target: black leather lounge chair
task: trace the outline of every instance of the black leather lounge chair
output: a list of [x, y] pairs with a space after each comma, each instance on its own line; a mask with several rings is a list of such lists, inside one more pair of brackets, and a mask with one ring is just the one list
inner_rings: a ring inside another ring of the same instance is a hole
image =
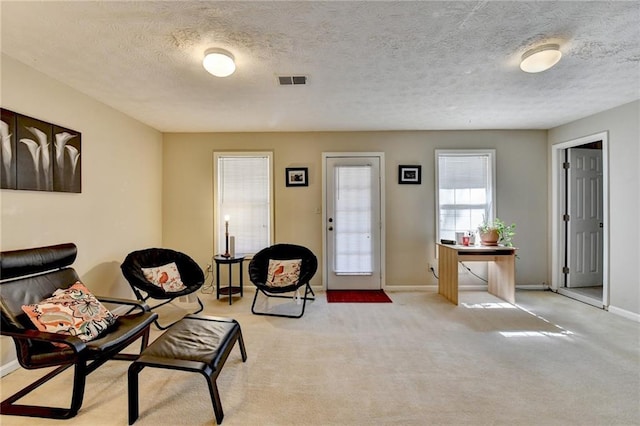
[[[141, 350], [147, 347], [150, 327], [157, 315], [148, 311], [147, 307], [139, 302], [112, 298], [96, 297], [111, 312], [112, 304], [123, 305], [132, 313], [119, 316], [111, 325], [91, 341], [84, 341], [74, 335], [39, 331], [22, 309], [23, 305], [38, 304], [60, 289], [65, 290], [77, 283], [79, 277], [71, 265], [76, 258], [77, 248], [73, 243], [44, 247], [0, 252], [0, 287], [1, 335], [12, 338], [15, 344], [17, 359], [20, 365], [25, 369], [55, 368], [41, 378], [4, 400], [0, 406], [0, 414], [63, 419], [74, 417], [82, 406], [86, 377], [107, 361], [114, 359], [131, 361], [137, 359], [138, 354], [120, 354], [122, 350], [137, 340], [141, 338]], [[70, 407], [66, 408], [15, 404], [23, 397], [70, 367], [74, 367], [73, 386]], [[130, 311], [132, 306], [137, 312]]]

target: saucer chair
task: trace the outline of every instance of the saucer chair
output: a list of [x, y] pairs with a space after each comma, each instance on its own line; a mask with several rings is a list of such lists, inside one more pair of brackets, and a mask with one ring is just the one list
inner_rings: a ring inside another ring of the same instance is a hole
[[[203, 286], [205, 279], [203, 271], [193, 259], [184, 253], [164, 248], [149, 248], [129, 253], [121, 265], [121, 269], [125, 278], [129, 283], [137, 299], [144, 303], [151, 299], [162, 301], [150, 307], [150, 310], [163, 306], [178, 298], [192, 294]], [[199, 307], [194, 314], [202, 311], [204, 307], [199, 297], [195, 295]], [[164, 330], [170, 327], [173, 323], [162, 327], [156, 319], [155, 324], [159, 329]]]
[[[306, 247], [290, 244], [277, 244], [263, 249], [253, 256], [248, 267], [249, 278], [256, 287], [256, 292], [253, 299], [252, 312], [257, 315], [263, 315], [294, 318], [299, 318], [303, 316], [307, 300], [314, 300], [315, 295], [310, 285], [310, 281], [317, 269], [318, 264], [316, 256]], [[291, 315], [260, 311], [256, 311], [256, 303], [259, 292], [268, 297], [291, 299], [303, 299], [302, 308], [299, 314]], [[299, 297], [299, 290], [303, 285], [305, 289], [303, 297]], [[283, 295], [294, 291], [295, 295]]]

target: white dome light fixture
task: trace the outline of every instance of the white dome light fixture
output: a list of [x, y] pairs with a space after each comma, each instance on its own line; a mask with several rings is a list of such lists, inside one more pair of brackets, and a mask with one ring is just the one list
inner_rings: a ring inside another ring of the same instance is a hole
[[560, 52], [558, 44], [545, 44], [525, 52], [522, 56], [520, 67], [524, 72], [532, 73], [536, 73], [548, 70], [556, 64], [561, 59], [562, 53]]
[[225, 50], [216, 48], [206, 49], [203, 61], [203, 66], [208, 72], [217, 77], [226, 77], [232, 74], [236, 68], [233, 55], [229, 52]]

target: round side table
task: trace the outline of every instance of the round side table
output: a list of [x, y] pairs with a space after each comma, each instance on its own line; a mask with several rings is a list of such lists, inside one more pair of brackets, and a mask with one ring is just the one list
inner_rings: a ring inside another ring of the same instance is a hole
[[[230, 306], [233, 302], [233, 294], [241, 293], [240, 296], [243, 297], [243, 263], [245, 259], [245, 255], [238, 255], [227, 257], [220, 255], [215, 255], [213, 258], [216, 264], [216, 296], [218, 300], [222, 296], [228, 296]], [[224, 287], [221, 287], [220, 280], [220, 265], [224, 265], [228, 265], [228, 286]], [[232, 267], [235, 263], [239, 265], [239, 286], [233, 286], [232, 273]]]

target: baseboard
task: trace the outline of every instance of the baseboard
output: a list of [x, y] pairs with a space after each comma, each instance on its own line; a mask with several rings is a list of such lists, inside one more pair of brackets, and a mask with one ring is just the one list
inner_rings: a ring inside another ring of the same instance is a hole
[[18, 369], [20, 366], [17, 360], [13, 360], [1, 366], [0, 367], [0, 377], [3, 377], [8, 374]]
[[389, 286], [390, 285], [383, 287], [383, 290], [391, 292], [396, 291], [437, 291], [437, 285], [395, 285]]
[[516, 289], [527, 290], [537, 290], [544, 291], [549, 290], [549, 286], [545, 284], [532, 284], [530, 285], [516, 285]]
[[[249, 284], [244, 284], [243, 287], [243, 292], [245, 293], [249, 292], [251, 294], [256, 291], [256, 286]], [[322, 285], [311, 285], [311, 287], [314, 292], [319, 291], [323, 291], [324, 289]], [[209, 294], [213, 294], [215, 295], [216, 290], [214, 285], [213, 292], [211, 293], [206, 293]]]
[[[384, 287], [384, 291], [421, 291], [438, 292], [438, 287], [437, 283], [432, 285], [393, 285]], [[487, 285], [466, 285], [460, 284], [458, 289], [462, 291], [466, 290], [470, 290], [487, 291]]]
[[[427, 285], [389, 285], [384, 288], [384, 290], [389, 291], [436, 291], [437, 293], [438, 288], [438, 284], [429, 284]], [[537, 290], [542, 291], [549, 290], [549, 286], [542, 284], [534, 284], [532, 285], [516, 285], [516, 289], [525, 290]], [[487, 285], [468, 285], [460, 284], [459, 287], [460, 290], [470, 290], [487, 291]]]
[[610, 305], [608, 308], [608, 311], [613, 314], [618, 315], [636, 322], [640, 322], [640, 314], [639, 314], [632, 312], [619, 308]]
[[[388, 285], [384, 287], [384, 291], [428, 291], [430, 292], [438, 290], [438, 284], [429, 284], [427, 285]], [[459, 284], [459, 290], [470, 290], [487, 291], [487, 284], [472, 285], [474, 284]], [[516, 289], [527, 290], [538, 290], [542, 291], [550, 289], [547, 285], [539, 284], [535, 284], [533, 285], [516, 285]], [[325, 289], [321, 286], [311, 286], [314, 292], [318, 291], [322, 292]], [[245, 291], [255, 290], [255, 287], [245, 286], [244, 289]]]

